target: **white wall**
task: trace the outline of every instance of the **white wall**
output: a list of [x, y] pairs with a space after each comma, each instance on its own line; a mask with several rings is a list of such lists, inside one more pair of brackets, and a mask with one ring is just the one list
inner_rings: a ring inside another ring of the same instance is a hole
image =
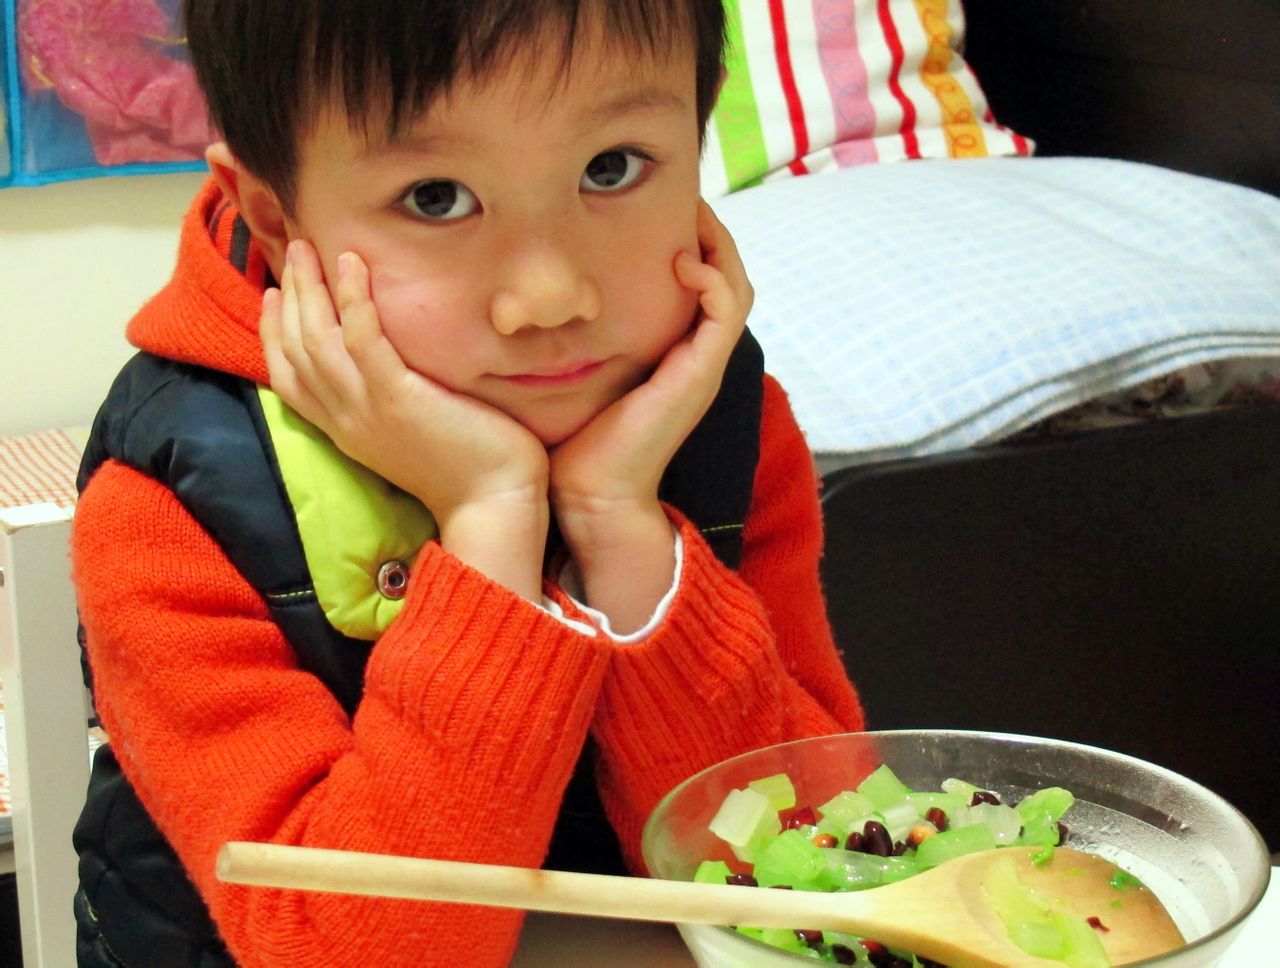
[[168, 279], [173, 265], [180, 221], [203, 176], [193, 174], [110, 177], [38, 187], [0, 189], [0, 435], [28, 433], [53, 427], [89, 424], [118, 367], [133, 353], [123, 338], [124, 325], [137, 308]]

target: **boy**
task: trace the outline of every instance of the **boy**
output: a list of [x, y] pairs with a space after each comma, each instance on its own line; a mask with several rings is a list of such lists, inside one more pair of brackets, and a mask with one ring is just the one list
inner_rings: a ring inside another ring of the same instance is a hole
[[129, 325], [141, 353], [119, 378], [97, 420], [82, 470], [73, 555], [95, 702], [112, 742], [99, 753], [77, 837], [83, 886], [76, 899], [82, 965], [500, 965], [511, 957], [521, 922], [518, 912], [227, 886], [213, 875], [218, 846], [239, 839], [532, 866], [606, 866], [612, 849], [640, 872], [639, 833], [649, 810], [677, 782], [718, 759], [794, 737], [862, 728], [860, 708], [830, 638], [817, 577], [821, 522], [810, 456], [782, 395], [743, 328], [752, 293], [730, 238], [698, 198], [698, 149], [721, 69], [721, 0], [385, 0], [340, 6], [288, 0], [188, 0], [191, 56], [225, 141], [208, 150], [212, 177], [187, 214], [174, 279]]

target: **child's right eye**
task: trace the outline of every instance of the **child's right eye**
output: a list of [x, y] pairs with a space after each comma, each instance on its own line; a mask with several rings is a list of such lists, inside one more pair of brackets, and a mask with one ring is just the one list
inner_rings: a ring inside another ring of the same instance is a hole
[[447, 221], [465, 218], [479, 210], [478, 200], [470, 189], [458, 182], [450, 180], [431, 180], [418, 183], [410, 187], [401, 201], [412, 213], [424, 219], [436, 221]]

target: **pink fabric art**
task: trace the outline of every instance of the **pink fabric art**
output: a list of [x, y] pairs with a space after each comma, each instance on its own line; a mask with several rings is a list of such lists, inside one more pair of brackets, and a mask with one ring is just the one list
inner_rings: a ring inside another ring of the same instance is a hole
[[24, 88], [29, 98], [42, 91], [53, 92], [64, 106], [83, 117], [98, 164], [198, 160], [213, 137], [206, 108], [190, 64], [165, 52], [179, 44], [166, 13], [152, 0], [26, 0], [19, 4], [19, 49]]

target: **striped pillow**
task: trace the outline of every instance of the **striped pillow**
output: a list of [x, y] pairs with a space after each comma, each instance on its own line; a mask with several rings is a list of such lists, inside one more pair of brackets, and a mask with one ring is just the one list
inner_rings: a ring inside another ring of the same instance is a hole
[[708, 132], [702, 171], [704, 196], [713, 197], [778, 176], [805, 174], [871, 162], [907, 159], [1031, 154], [1031, 142], [995, 123], [976, 78], [958, 51], [965, 31], [961, 0], [725, 0], [728, 23], [727, 75]]

